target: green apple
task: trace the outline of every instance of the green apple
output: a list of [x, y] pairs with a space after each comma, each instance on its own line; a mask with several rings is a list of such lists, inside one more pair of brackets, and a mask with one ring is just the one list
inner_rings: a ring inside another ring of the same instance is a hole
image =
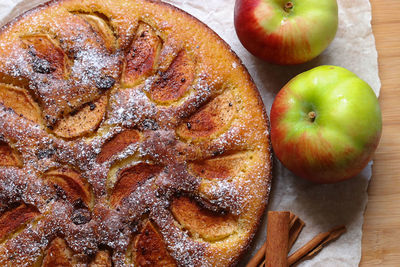
[[236, 0], [234, 20], [237, 34], [244, 47], [254, 55], [267, 61], [278, 64], [299, 64], [313, 59], [324, 51], [334, 38], [338, 27], [338, 8], [336, 0]]
[[333, 183], [348, 179], [359, 173], [371, 159], [380, 139], [382, 128], [381, 112], [377, 97], [369, 85], [347, 69], [335, 66], [320, 66], [296, 76], [283, 87], [275, 98], [271, 111], [271, 139], [274, 152], [279, 159], [287, 168], [300, 177], [319, 183]]

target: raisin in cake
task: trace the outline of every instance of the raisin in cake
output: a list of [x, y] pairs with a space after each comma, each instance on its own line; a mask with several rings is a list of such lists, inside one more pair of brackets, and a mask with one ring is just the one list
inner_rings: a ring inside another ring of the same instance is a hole
[[202, 23], [179, 9], [159, 1], [131, 0], [55, 0], [28, 11], [2, 28], [0, 36], [0, 266], [233, 266], [250, 244], [266, 205], [271, 177], [271, 157], [267, 117], [259, 94], [247, 71], [226, 43]]

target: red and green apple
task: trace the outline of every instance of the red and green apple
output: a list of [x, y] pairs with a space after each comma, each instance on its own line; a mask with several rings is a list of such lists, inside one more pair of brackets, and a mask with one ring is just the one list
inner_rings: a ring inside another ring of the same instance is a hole
[[335, 66], [321, 66], [298, 75], [290, 81], [280, 90], [275, 99], [271, 111], [271, 141], [276, 156], [287, 168], [300, 177], [319, 183], [334, 183], [348, 179], [358, 174], [367, 164], [371, 159], [380, 139], [382, 128], [381, 112], [378, 100], [374, 92], [368, 84], [349, 70]]
[[286, 65], [298, 64], [306, 62], [316, 57], [324, 51], [334, 38], [338, 27], [338, 8], [336, 0], [236, 0], [234, 20], [236, 32], [243, 46], [255, 56], [272, 63]]

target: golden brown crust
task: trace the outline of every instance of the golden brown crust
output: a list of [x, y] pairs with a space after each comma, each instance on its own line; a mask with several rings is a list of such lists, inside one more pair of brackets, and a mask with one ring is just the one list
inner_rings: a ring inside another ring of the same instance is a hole
[[[0, 172], [0, 211], [7, 217], [16, 205], [25, 205], [34, 209], [14, 213], [18, 225], [9, 229], [4, 224], [5, 240], [0, 246], [0, 264], [18, 266], [63, 261], [67, 264], [85, 264], [102, 266], [135, 264], [141, 266], [169, 265], [192, 266], [227, 266], [235, 264], [248, 246], [255, 232], [268, 198], [271, 175], [271, 157], [267, 117], [259, 94], [247, 71], [226, 43], [202, 23], [177, 8], [158, 1], [132, 0], [55, 0], [29, 11], [0, 30], [0, 133], [5, 146], [0, 146], [3, 163]], [[61, 258], [51, 258], [50, 251]]]

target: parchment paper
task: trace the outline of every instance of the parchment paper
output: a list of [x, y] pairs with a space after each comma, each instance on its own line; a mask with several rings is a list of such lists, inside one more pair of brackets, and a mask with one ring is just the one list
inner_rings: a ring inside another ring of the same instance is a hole
[[[243, 61], [256, 83], [261, 94], [268, 113], [277, 92], [292, 78], [296, 75], [319, 65], [330, 64], [344, 67], [354, 72], [371, 85], [377, 95], [379, 95], [380, 85], [374, 36], [371, 29], [371, 9], [369, 0], [338, 0], [339, 8], [339, 28], [335, 40], [322, 55], [308, 63], [296, 66], [278, 66], [269, 64], [255, 58], [242, 46], [237, 37], [234, 29], [233, 20], [234, 0], [164, 0], [179, 7], [193, 15], [205, 23], [215, 31], [227, 42]], [[358, 266], [361, 255], [361, 244], [363, 216], [368, 198], [366, 191], [371, 177], [371, 168], [372, 162], [365, 168], [361, 174], [352, 180], [334, 185], [316, 185], [296, 177], [275, 160], [274, 169], [274, 178], [269, 206], [269, 210], [289, 210], [297, 214], [306, 222], [306, 226], [292, 250], [294, 251], [319, 232], [328, 230], [336, 225], [345, 224], [349, 231], [335, 242], [331, 244], [311, 260], [303, 262], [298, 266], [322, 266], [326, 267], [347, 266]], [[0, 0], [0, 24], [3, 24], [24, 11], [46, 1], [42, 0]], [[241, 263], [243, 267], [250, 257], [255, 253], [265, 240], [266, 234], [266, 222], [265, 217], [251, 249]]]
[[[378, 74], [377, 55], [374, 38], [371, 28], [371, 8], [368, 0], [338, 0], [339, 8], [339, 27], [335, 40], [322, 55], [310, 62], [299, 66], [278, 66], [262, 62], [250, 54], [241, 44], [236, 35], [233, 23], [234, 0], [209, 0], [205, 1], [191, 0], [166, 0], [190, 13], [204, 22], [220, 35], [227, 42], [243, 61], [256, 83], [261, 94], [268, 113], [270, 109], [275, 95], [288, 81], [296, 75], [319, 65], [330, 64], [344, 67], [354, 72], [371, 85], [378, 96], [380, 88], [380, 82]], [[363, 216], [368, 198], [367, 189], [371, 175], [371, 164], [355, 179], [335, 185], [316, 185], [296, 177], [281, 165], [279, 161], [275, 160], [274, 178], [269, 207], [270, 210], [289, 210], [298, 215], [306, 222], [306, 226], [295, 245], [292, 251], [301, 246], [319, 232], [326, 231], [336, 225], [345, 224], [349, 231], [335, 242], [329, 245], [311, 260], [303, 262], [298, 266], [319, 266], [323, 267], [352, 266], [358, 266], [361, 255], [361, 244]], [[242, 262], [243, 266], [265, 241], [266, 235], [266, 222], [265, 218], [251, 250]]]

